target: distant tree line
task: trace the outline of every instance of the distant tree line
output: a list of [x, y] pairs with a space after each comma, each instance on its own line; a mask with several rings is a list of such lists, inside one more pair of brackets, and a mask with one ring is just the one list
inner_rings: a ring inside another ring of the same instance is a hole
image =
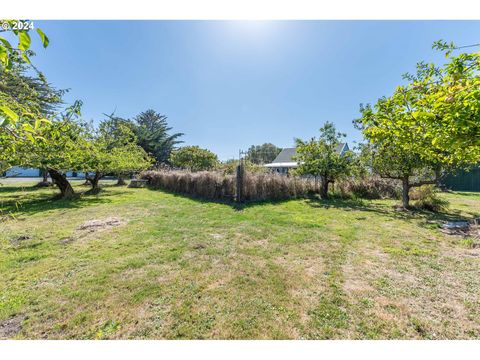
[[250, 146], [247, 152], [247, 158], [251, 163], [259, 165], [270, 163], [278, 156], [282, 149], [270, 143], [265, 143], [261, 145], [254, 145]]

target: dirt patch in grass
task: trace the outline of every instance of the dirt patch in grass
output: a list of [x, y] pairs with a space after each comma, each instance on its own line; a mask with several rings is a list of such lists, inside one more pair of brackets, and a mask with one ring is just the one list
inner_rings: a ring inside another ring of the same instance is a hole
[[21, 235], [10, 239], [10, 242], [13, 247], [16, 248], [20, 247], [24, 241], [33, 239], [32, 238], [32, 236], [28, 235]]
[[21, 331], [21, 327], [22, 323], [26, 318], [26, 316], [21, 314], [18, 314], [8, 319], [1, 321], [0, 322], [0, 340], [11, 339]]
[[102, 220], [98, 219], [96, 219], [87, 221], [77, 227], [77, 230], [84, 230], [97, 231], [97, 230], [109, 228], [117, 226], [124, 224], [124, 220], [123, 222], [120, 218], [114, 217], [110, 217]]
[[75, 233], [71, 236], [66, 237], [59, 240], [60, 245], [67, 245], [76, 241], [80, 239], [85, 238], [89, 235], [93, 233], [102, 231], [107, 230], [127, 223], [121, 219], [117, 217], [109, 217], [105, 219], [97, 219], [89, 220], [83, 223], [77, 227]]

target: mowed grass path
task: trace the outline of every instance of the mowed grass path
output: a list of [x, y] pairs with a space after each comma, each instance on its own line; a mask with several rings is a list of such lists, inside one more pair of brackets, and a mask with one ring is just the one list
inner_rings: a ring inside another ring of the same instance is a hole
[[[393, 201], [314, 200], [310, 199], [250, 205], [238, 210], [227, 204], [205, 202], [154, 190], [117, 187], [107, 184], [99, 195], [85, 195], [74, 201], [53, 200], [56, 189], [35, 189], [29, 184], [5, 183], [0, 189], [0, 210], [16, 213], [16, 218], [0, 221], [0, 321], [21, 315], [21, 328], [14, 338], [91, 339], [98, 338], [201, 339], [303, 339], [480, 338], [480, 249], [471, 240], [443, 234], [438, 227], [438, 221], [447, 215], [435, 216], [426, 213], [394, 212]], [[451, 202], [450, 215], [471, 217], [480, 214], [480, 194], [444, 194]], [[124, 224], [91, 232], [76, 229], [85, 221], [113, 217], [123, 219]], [[87, 189], [76, 185], [78, 191]]]

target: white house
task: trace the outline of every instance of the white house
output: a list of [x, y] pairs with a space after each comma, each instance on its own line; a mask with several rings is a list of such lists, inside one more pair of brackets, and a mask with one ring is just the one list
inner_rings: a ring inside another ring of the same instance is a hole
[[[264, 166], [271, 169], [274, 172], [281, 174], [288, 174], [289, 170], [299, 167], [297, 162], [291, 158], [296, 154], [296, 148], [284, 148], [273, 161], [272, 163], [266, 164]], [[349, 148], [347, 143], [340, 143], [337, 147], [336, 151], [342, 156]]]

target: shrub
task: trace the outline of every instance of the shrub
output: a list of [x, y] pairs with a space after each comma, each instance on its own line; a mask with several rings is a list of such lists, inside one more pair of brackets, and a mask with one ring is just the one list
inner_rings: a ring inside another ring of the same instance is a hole
[[183, 169], [187, 169], [191, 171], [199, 171], [212, 170], [217, 166], [219, 162], [216, 154], [206, 149], [203, 149], [197, 146], [186, 146], [177, 149], [171, 152], [170, 157], [170, 161], [173, 166], [179, 168]]
[[337, 188], [342, 196], [352, 196], [369, 199], [379, 199], [392, 198], [396, 199], [399, 198], [401, 191], [400, 185], [394, 181], [389, 179], [384, 179], [377, 176], [369, 176], [371, 177], [357, 178], [353, 178], [340, 181]]
[[[212, 200], [233, 200], [236, 193], [236, 175], [225, 175], [220, 172], [208, 171], [192, 173], [183, 171], [146, 171], [140, 174], [140, 178], [146, 180], [150, 186], [172, 192], [190, 195]], [[243, 188], [244, 200], [249, 201], [282, 200], [304, 196], [314, 191], [314, 182], [309, 179], [303, 179], [292, 177], [288, 177], [275, 174], [249, 173], [247, 171], [243, 183]]]
[[409, 193], [410, 199], [415, 201], [414, 204], [415, 208], [436, 212], [447, 210], [449, 203], [447, 200], [443, 199], [438, 196], [438, 190], [432, 185], [423, 185], [423, 186], [412, 188]]

